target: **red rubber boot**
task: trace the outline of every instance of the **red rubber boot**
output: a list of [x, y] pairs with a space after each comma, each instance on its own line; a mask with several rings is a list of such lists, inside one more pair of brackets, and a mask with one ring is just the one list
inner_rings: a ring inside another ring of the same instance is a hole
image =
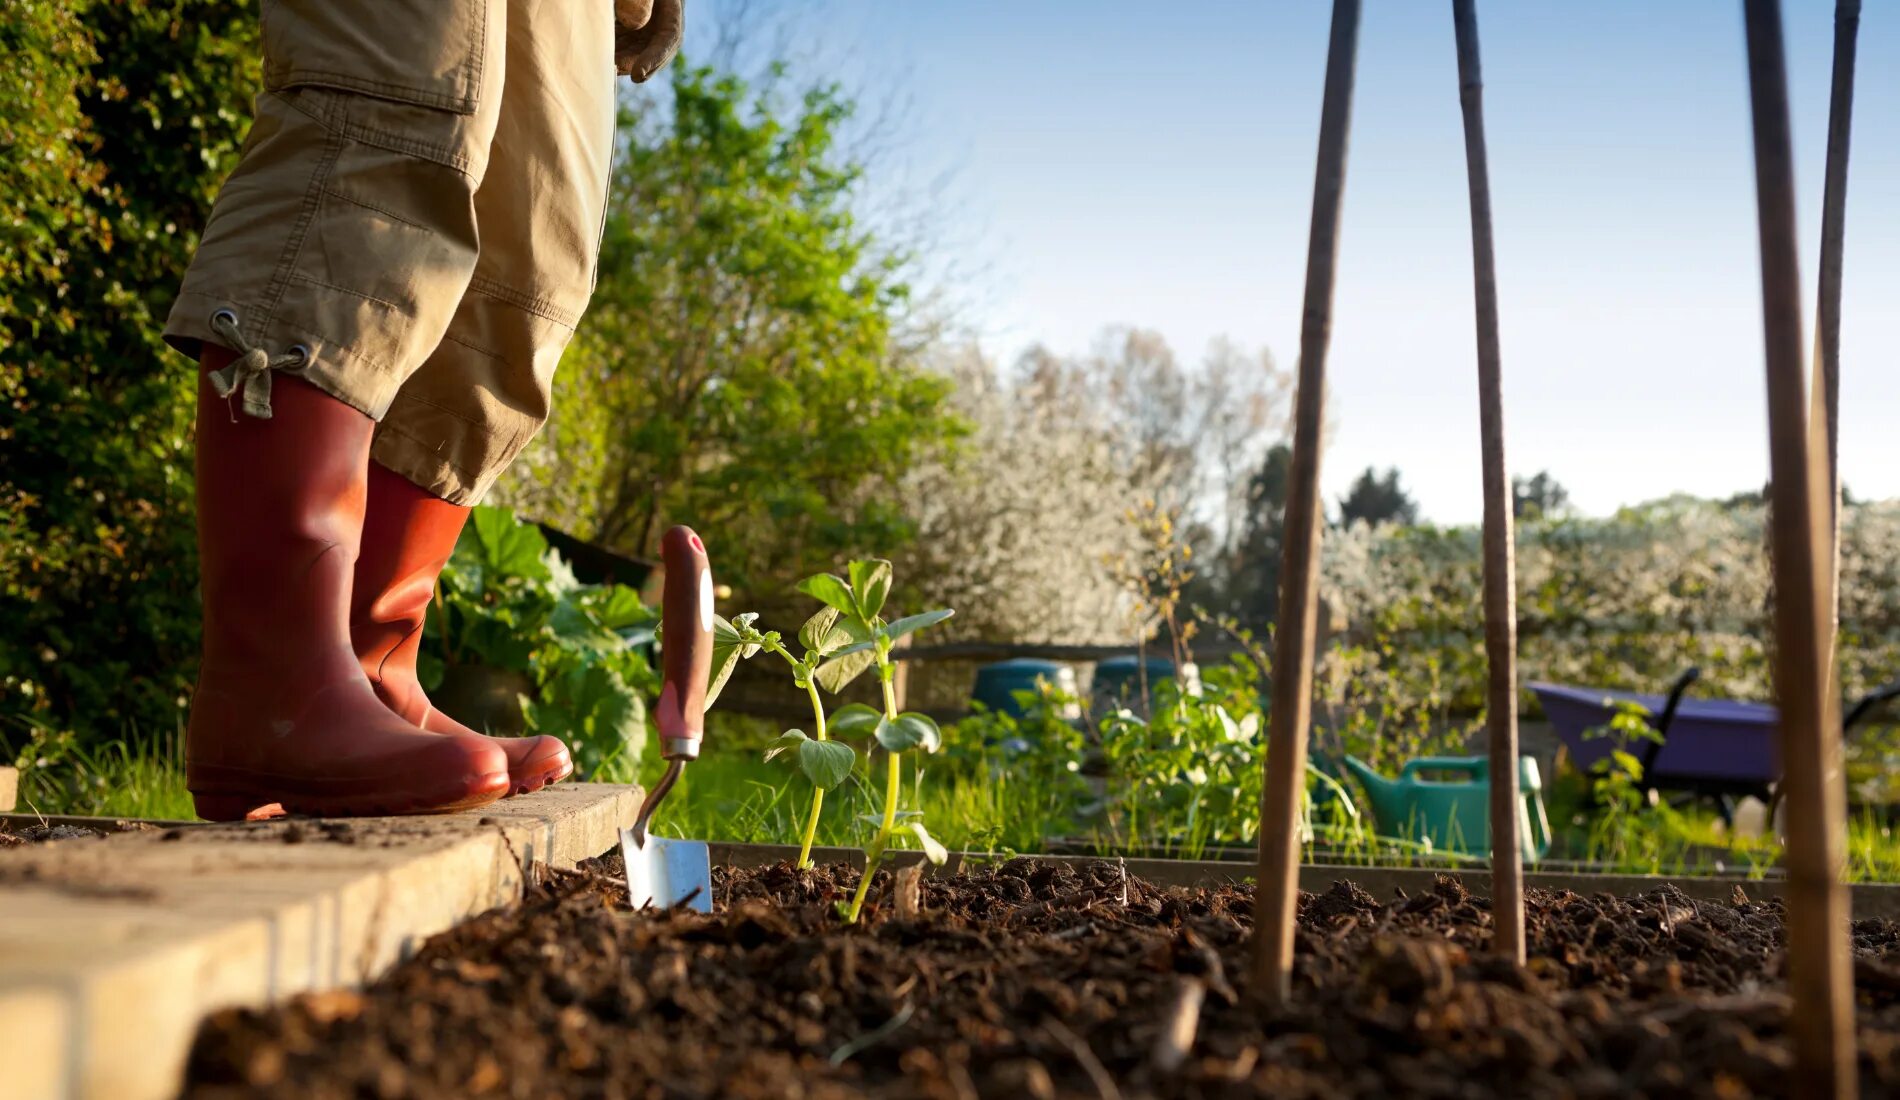
[[[402, 719], [423, 729], [450, 735], [481, 736], [433, 707], [419, 681], [416, 667], [427, 612], [439, 577], [472, 510], [441, 499], [372, 461], [368, 477], [368, 501], [361, 548], [354, 574], [350, 632], [355, 654], [381, 700]], [[571, 775], [574, 767], [567, 746], [554, 736], [490, 737], [507, 756], [512, 794], [528, 793]]]
[[288, 374], [275, 379], [270, 420], [247, 415], [215, 394], [207, 373], [233, 362], [234, 353], [207, 345], [198, 387], [197, 508], [204, 610], [203, 661], [185, 740], [187, 779], [199, 816], [216, 821], [269, 815], [276, 803], [284, 812], [336, 816], [447, 812], [479, 806], [503, 796], [509, 788], [506, 756], [486, 738], [429, 734], [401, 720], [378, 698], [351, 648], [348, 626], [352, 573], [362, 530], [373, 423], [368, 417]]

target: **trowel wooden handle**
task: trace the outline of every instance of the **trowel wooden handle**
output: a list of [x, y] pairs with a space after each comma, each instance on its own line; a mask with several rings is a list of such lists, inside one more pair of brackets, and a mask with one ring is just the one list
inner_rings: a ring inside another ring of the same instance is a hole
[[662, 627], [661, 644], [663, 683], [656, 716], [664, 758], [671, 760], [696, 760], [703, 731], [703, 716], [710, 677], [713, 640], [714, 588], [704, 543], [689, 527], [677, 526], [666, 532], [662, 541], [662, 558], [665, 574], [662, 601]]

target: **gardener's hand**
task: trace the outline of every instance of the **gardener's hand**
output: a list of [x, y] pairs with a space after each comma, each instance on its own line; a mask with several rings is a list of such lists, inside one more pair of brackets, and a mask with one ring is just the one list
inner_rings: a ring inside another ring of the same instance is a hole
[[616, 12], [615, 51], [617, 71], [632, 78], [636, 83], [645, 82], [672, 60], [680, 46], [683, 33], [683, 0], [615, 0]]

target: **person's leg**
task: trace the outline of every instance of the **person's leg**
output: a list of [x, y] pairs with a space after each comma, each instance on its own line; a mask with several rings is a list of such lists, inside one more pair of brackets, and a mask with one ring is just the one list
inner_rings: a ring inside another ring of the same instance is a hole
[[[362, 549], [356, 563], [349, 631], [356, 656], [381, 700], [407, 723], [433, 732], [455, 735], [473, 732], [433, 707], [418, 678], [417, 663], [427, 614], [437, 581], [471, 512], [469, 508], [449, 503], [379, 465], [371, 463]], [[507, 758], [511, 794], [529, 793], [572, 774], [573, 762], [565, 744], [553, 736], [494, 737]]]
[[[197, 454], [198, 520], [204, 603], [203, 661], [187, 732], [187, 780], [201, 818], [237, 820], [273, 804], [293, 813], [348, 815], [442, 811], [486, 804], [508, 790], [507, 761], [485, 738], [432, 736], [402, 721], [379, 700], [354, 657], [345, 617], [366, 498], [364, 474], [373, 424], [368, 417], [293, 377], [273, 386], [273, 417], [268, 421], [232, 412], [205, 374], [200, 379]], [[207, 368], [227, 366], [233, 353], [214, 347], [206, 350]]]
[[[426, 728], [451, 733], [469, 732], [431, 706], [416, 677], [417, 644], [437, 577], [470, 511], [546, 420], [553, 372], [591, 293], [611, 160], [615, 82], [611, 4], [510, 0], [505, 88], [487, 174], [474, 200], [481, 245], [473, 277], [439, 346], [397, 393], [376, 433], [371, 455], [383, 469], [372, 474], [364, 549], [356, 570], [352, 634], [365, 669], [391, 707]], [[573, 770], [566, 748], [553, 737], [499, 739], [509, 755], [514, 791], [533, 790]]]
[[473, 208], [499, 111], [505, 43], [503, 0], [263, 0], [265, 87], [239, 163], [221, 191], [166, 328], [167, 341], [201, 360], [197, 495], [205, 613], [204, 658], [187, 734], [187, 779], [202, 817], [240, 818], [274, 802], [291, 812], [347, 814], [444, 810], [481, 804], [508, 791], [505, 755], [483, 738], [426, 735], [392, 713], [375, 695], [347, 634], [353, 572], [361, 538], [374, 421], [441, 337], [474, 269], [478, 244]]

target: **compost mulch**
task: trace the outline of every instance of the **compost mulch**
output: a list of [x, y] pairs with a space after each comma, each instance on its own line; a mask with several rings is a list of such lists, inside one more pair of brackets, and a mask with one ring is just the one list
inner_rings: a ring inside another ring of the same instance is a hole
[[[526, 902], [444, 933], [368, 991], [304, 995], [273, 1011], [228, 1010], [205, 1021], [191, 1056], [187, 1097], [1008, 1097], [1710, 1097], [1795, 1096], [1781, 968], [1782, 907], [1775, 901], [1696, 902], [1669, 887], [1626, 898], [1531, 890], [1527, 899], [1530, 963], [1522, 968], [1488, 957], [1489, 905], [1446, 877], [1429, 893], [1379, 900], [1348, 883], [1300, 899], [1294, 1008], [1273, 1014], [1254, 1004], [1248, 969], [1252, 888], [1163, 889], [1130, 877], [1113, 861], [1076, 866], [1021, 860], [922, 882], [921, 911], [899, 915], [887, 887], [860, 927], [844, 927], [832, 907], [856, 885], [851, 868], [715, 870], [715, 914], [629, 912], [616, 856], [541, 883]], [[1867, 920], [1854, 925], [1860, 1065], [1864, 1095], [1900, 1095], [1900, 924]], [[1184, 1059], [1165, 1039], [1198, 993], [1198, 1034]]]

